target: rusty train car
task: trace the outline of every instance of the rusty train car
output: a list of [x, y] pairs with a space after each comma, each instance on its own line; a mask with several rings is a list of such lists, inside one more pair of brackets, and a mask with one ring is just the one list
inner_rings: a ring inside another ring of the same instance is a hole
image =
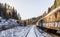
[[[52, 17], [51, 15], [55, 14], [55, 13], [60, 13], [60, 6], [53, 10], [48, 14], [46, 16], [38, 20], [38, 26], [40, 26], [40, 27], [44, 27], [44, 28], [53, 29], [53, 30], [60, 30], [60, 19], [59, 19], [60, 18], [60, 14], [57, 14], [59, 16], [58, 18], [54, 19], [54, 17]], [[50, 20], [50, 18], [52, 19]], [[50, 22], [48, 22], [49, 20]], [[52, 18], [51, 17], [52, 17]], [[52, 20], [53, 20], [53, 21]]]
[[60, 30], [60, 22], [51, 22], [49, 23], [40, 23], [39, 26], [42, 27], [55, 30]]

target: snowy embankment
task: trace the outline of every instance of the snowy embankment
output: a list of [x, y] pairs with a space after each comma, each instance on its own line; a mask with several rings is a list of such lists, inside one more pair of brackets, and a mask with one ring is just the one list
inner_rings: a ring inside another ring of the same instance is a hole
[[5, 30], [0, 32], [0, 37], [26, 37], [31, 28], [31, 26], [18, 26], [16, 27], [15, 27], [11, 29]]
[[18, 21], [14, 19], [11, 19], [11, 18], [7, 20], [2, 18], [1, 16], [0, 19], [0, 31], [3, 30], [11, 28], [17, 26], [21, 25], [21, 23], [18, 23]]

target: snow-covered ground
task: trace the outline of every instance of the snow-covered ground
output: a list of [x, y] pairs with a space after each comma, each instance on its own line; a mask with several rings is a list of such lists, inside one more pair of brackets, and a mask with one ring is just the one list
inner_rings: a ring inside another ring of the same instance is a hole
[[21, 24], [16, 21], [18, 20], [12, 19], [11, 18], [7, 20], [2, 18], [1, 16], [0, 18], [0, 31], [6, 29], [10, 28], [21, 25]]
[[52, 36], [48, 34], [41, 30], [40, 29], [40, 33], [36, 26], [24, 26], [26, 27], [22, 26], [18, 26], [11, 29], [8, 29], [0, 32], [0, 37], [52, 37]]
[[[12, 19], [11, 18], [7, 20], [2, 18], [1, 16], [0, 18], [0, 37], [53, 37], [49, 34], [48, 34], [40, 29], [39, 29], [35, 26], [30, 25], [26, 26], [20, 26], [21, 24], [16, 21], [18, 20]], [[14, 28], [11, 28], [12, 27]], [[7, 28], [8, 28], [8, 29], [7, 30]], [[4, 31], [4, 29], [5, 29], [5, 30]], [[2, 30], [2, 31], [1, 32], [1, 30]]]
[[27, 36], [28, 37], [36, 37], [34, 30], [34, 26], [33, 25], [30, 31]]
[[22, 37], [26, 36], [26, 35], [29, 31], [31, 28], [30, 26], [23, 27], [19, 26], [15, 27], [11, 29], [5, 30], [0, 32], [0, 37]]

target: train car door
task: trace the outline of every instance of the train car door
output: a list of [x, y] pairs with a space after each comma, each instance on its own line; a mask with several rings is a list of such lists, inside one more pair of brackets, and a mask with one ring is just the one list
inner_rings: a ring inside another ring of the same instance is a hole
[[40, 20], [40, 25], [39, 23], [40, 27], [43, 27], [43, 20]]

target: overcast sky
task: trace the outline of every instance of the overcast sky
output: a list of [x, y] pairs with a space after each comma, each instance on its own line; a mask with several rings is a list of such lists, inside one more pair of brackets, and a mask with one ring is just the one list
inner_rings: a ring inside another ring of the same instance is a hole
[[0, 0], [1, 3], [5, 3], [9, 4], [9, 5], [14, 7], [20, 15], [21, 15], [22, 19], [26, 19], [39, 16], [43, 14], [45, 10], [46, 12], [49, 6], [50, 8], [52, 4], [53, 6], [54, 0]]

